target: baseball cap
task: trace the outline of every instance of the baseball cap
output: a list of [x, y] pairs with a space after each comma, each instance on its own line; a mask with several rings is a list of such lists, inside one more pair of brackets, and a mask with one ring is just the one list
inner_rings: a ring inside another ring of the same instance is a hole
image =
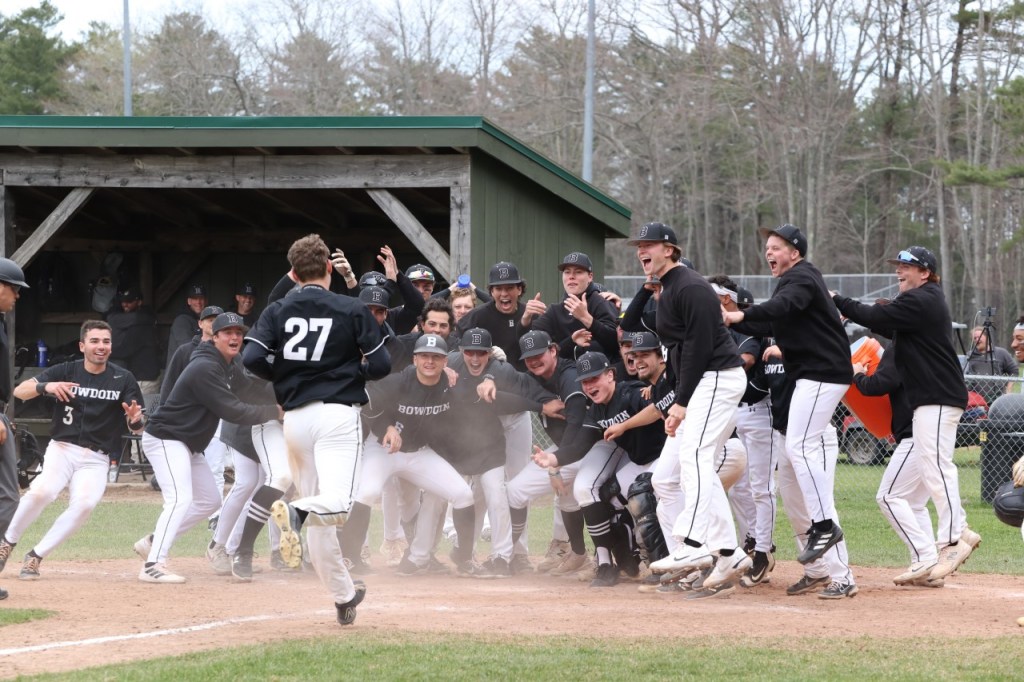
[[627, 331], [623, 331], [623, 332], [619, 341], [619, 345], [630, 344], [631, 346], [634, 342], [635, 332]]
[[468, 330], [462, 335], [461, 346], [461, 350], [469, 350], [490, 351], [493, 345], [491, 335], [489, 331], [482, 328], [476, 327]]
[[488, 286], [496, 286], [506, 284], [524, 284], [517, 267], [513, 264], [506, 261], [496, 263], [490, 270]]
[[198, 297], [206, 297], [206, 290], [204, 286], [198, 284], [194, 284], [189, 286], [187, 293], [187, 298]]
[[799, 229], [793, 225], [789, 224], [784, 224], [772, 229], [763, 229], [759, 230], [762, 237], [766, 239], [771, 236], [774, 235], [779, 237], [796, 248], [801, 257], [806, 256], [807, 248], [807, 239]]
[[896, 259], [887, 259], [887, 263], [895, 265], [902, 264], [911, 264], [933, 272], [937, 272], [937, 259], [933, 252], [926, 248], [921, 246], [911, 246], [899, 252]]
[[632, 352], [649, 351], [656, 350], [661, 351], [661, 343], [659, 337], [654, 333], [646, 331], [638, 332], [633, 335], [633, 341]]
[[240, 315], [234, 312], [223, 312], [217, 316], [213, 324], [212, 333], [215, 334], [225, 329], [232, 328], [240, 328], [244, 334], [249, 328], [245, 325], [244, 320]]
[[135, 287], [127, 287], [119, 295], [121, 301], [131, 301], [142, 300], [143, 297], [141, 291]]
[[542, 354], [552, 345], [551, 338], [547, 332], [536, 330], [531, 330], [520, 337], [519, 341], [520, 351], [520, 358], [525, 359]]
[[408, 268], [405, 274], [411, 280], [420, 280], [435, 281], [435, 274], [431, 268], [422, 264], [415, 264]]
[[256, 296], [256, 290], [254, 285], [250, 282], [246, 282], [240, 286], [236, 292], [237, 295], [252, 296]]
[[[675, 232], [671, 228], [664, 224], [659, 222], [653, 222], [642, 225], [637, 235], [634, 239], [627, 241], [627, 245], [634, 246], [646, 242], [659, 242], [666, 243], [672, 246], [677, 250], [681, 252]], [[692, 263], [689, 267], [692, 269]]]
[[740, 309], [744, 309], [754, 305], [754, 298], [752, 292], [742, 286], [738, 286], [737, 291], [737, 305]]
[[681, 256], [679, 260], [680, 263], [689, 269], [696, 270], [693, 263], [690, 259]]
[[210, 317], [216, 317], [220, 315], [225, 312], [221, 307], [217, 306], [206, 306], [201, 312], [199, 319], [202, 320], [206, 319]]
[[446, 355], [448, 351], [447, 344], [444, 338], [435, 334], [424, 334], [417, 339], [414, 347], [413, 354], [428, 353]]
[[573, 252], [568, 254], [563, 258], [562, 262], [558, 267], [559, 271], [563, 271], [569, 267], [579, 267], [584, 269], [589, 272], [593, 273], [593, 268], [591, 260], [585, 253], [579, 252]]
[[390, 298], [386, 290], [378, 286], [367, 286], [359, 292], [359, 300], [363, 303], [368, 306], [388, 307], [389, 299]]
[[387, 280], [384, 274], [377, 271], [370, 271], [365, 273], [359, 278], [359, 287], [374, 286], [382, 287]]
[[599, 375], [606, 370], [610, 369], [610, 364], [607, 357], [603, 353], [590, 351], [584, 354], [578, 358], [576, 362], [577, 376], [578, 381], [582, 381]]

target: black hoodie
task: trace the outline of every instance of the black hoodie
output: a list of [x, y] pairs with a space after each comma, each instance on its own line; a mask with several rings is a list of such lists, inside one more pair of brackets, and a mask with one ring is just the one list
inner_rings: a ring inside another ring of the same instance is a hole
[[[151, 418], [146, 427], [146, 433], [164, 440], [175, 440], [183, 442], [194, 452], [201, 452], [211, 440], [221, 419], [235, 424], [256, 425], [278, 417], [277, 405], [253, 405], [241, 402], [231, 389], [232, 375], [229, 365], [212, 341], [199, 343], [190, 361], [176, 382], [167, 400]], [[241, 390], [242, 375], [235, 373], [235, 391]]]

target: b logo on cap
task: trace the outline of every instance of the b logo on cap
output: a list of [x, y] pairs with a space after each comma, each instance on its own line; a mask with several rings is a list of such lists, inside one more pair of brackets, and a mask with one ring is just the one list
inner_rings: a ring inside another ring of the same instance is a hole
[[471, 345], [478, 345], [476, 346], [482, 345], [482, 335], [478, 333], [471, 334]]
[[505, 267], [501, 267], [500, 269], [499, 267], [499, 277], [502, 279], [507, 279], [509, 276], [509, 269]]
[[372, 294], [373, 302], [377, 303], [382, 301], [382, 292], [377, 291], [373, 291]]
[[436, 340], [437, 340], [435, 336], [427, 336], [426, 339], [426, 346], [431, 347], [436, 347], [437, 345]]
[[568, 255], [565, 260], [568, 263], [573, 263], [578, 262], [579, 256], [579, 254], [574, 252]]
[[534, 338], [530, 337], [531, 336], [527, 336], [523, 338], [523, 345], [528, 349], [533, 349], [535, 344], [534, 343]]
[[642, 239], [646, 237], [648, 232], [648, 225], [646, 224], [641, 227], [640, 235], [639, 233], [638, 239]]
[[591, 368], [589, 359], [580, 359], [580, 368], [585, 372], [589, 372]]

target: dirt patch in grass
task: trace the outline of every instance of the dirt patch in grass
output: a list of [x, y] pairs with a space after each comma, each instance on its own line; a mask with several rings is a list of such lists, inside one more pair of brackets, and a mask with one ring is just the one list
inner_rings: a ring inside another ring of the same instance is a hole
[[[574, 579], [531, 574], [504, 580], [472, 580], [446, 576], [402, 578], [385, 568], [365, 578], [369, 591], [354, 627], [337, 626], [333, 604], [313, 573], [280, 573], [267, 568], [247, 585], [214, 575], [203, 558], [171, 559], [171, 568], [189, 578], [184, 585], [154, 585], [137, 582], [141, 561], [127, 558], [132, 550], [126, 546], [125, 559], [84, 562], [44, 561], [41, 581], [18, 581], [16, 562], [1, 577], [11, 596], [0, 607], [50, 609], [59, 615], [47, 620], [3, 627], [0, 654], [2, 677], [73, 670], [92, 666], [297, 638], [342, 637], [355, 630], [368, 629], [382, 633], [416, 632], [506, 636], [523, 642], [521, 635], [559, 635], [618, 638], [641, 632], [676, 638], [723, 635], [752, 639], [850, 636], [963, 638], [1000, 636], [1020, 632], [1015, 620], [1024, 613], [1024, 578], [994, 575], [953, 576], [942, 589], [893, 587], [891, 569], [856, 569], [860, 594], [851, 599], [828, 601], [809, 595], [787, 598], [784, 588], [802, 574], [799, 564], [780, 561], [769, 583], [725, 598], [695, 602], [681, 597], [638, 593], [636, 584], [625, 582], [613, 588], [592, 588]], [[107, 495], [115, 499], [151, 492], [113, 489]]]

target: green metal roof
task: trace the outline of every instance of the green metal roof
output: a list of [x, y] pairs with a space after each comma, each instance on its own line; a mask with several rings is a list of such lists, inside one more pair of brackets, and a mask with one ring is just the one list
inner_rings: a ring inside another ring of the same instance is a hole
[[310, 148], [341, 147], [350, 148], [449, 147], [459, 150], [480, 149], [604, 222], [610, 230], [628, 237], [630, 213], [629, 209], [480, 116], [352, 117], [126, 117], [0, 116], [0, 146], [43, 151], [49, 148], [103, 148], [114, 152], [119, 148], [223, 148], [238, 147], [275, 148]]

